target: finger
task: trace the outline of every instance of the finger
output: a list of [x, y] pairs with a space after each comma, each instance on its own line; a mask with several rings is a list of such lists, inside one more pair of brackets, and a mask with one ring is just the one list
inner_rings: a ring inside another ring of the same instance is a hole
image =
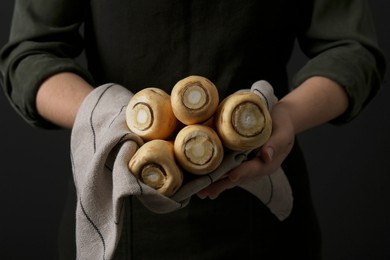
[[291, 150], [293, 146], [294, 142], [294, 137], [287, 136], [286, 134], [276, 132], [275, 134], [271, 136], [269, 140], [263, 146], [256, 155], [261, 158], [266, 164], [271, 164], [274, 160], [279, 161], [280, 159], [283, 160], [288, 154]]
[[270, 137], [264, 145], [259, 150], [258, 154], [264, 161], [268, 163], [274, 160], [278, 160], [285, 157], [290, 151], [294, 143], [295, 139], [294, 128], [291, 121], [285, 113], [277, 112], [279, 110], [275, 109], [272, 112], [273, 121], [272, 132]]
[[264, 161], [265, 163], [269, 163], [272, 162], [273, 157], [275, 152], [273, 147], [269, 145], [268, 146], [264, 146], [260, 151], [261, 157]]
[[272, 162], [274, 154], [274, 148], [270, 145], [272, 145], [272, 143], [270, 144], [268, 143], [265, 145], [257, 152], [256, 157], [258, 157], [262, 159], [265, 163], [269, 163]]
[[227, 177], [233, 182], [239, 182], [241, 179], [246, 178], [250, 178], [251, 176], [259, 174], [264, 166], [264, 161], [260, 158], [256, 156], [249, 160], [244, 162], [239, 166], [233, 169], [226, 174]]
[[197, 193], [197, 196], [202, 199], [208, 197], [211, 199], [215, 199], [224, 191], [228, 189], [230, 189], [237, 186], [239, 184], [234, 182], [233, 182], [228, 178], [224, 178], [214, 183], [202, 190]]

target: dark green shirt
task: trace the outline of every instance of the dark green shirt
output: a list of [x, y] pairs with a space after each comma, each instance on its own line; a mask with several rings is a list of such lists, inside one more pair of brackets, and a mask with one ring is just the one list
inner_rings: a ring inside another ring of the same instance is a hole
[[[1, 68], [4, 91], [17, 111], [31, 124], [41, 127], [52, 126], [38, 115], [35, 105], [36, 92], [42, 82], [51, 75], [66, 71], [77, 73], [96, 86], [110, 82], [121, 84], [134, 92], [149, 86], [159, 87], [169, 92], [175, 83], [186, 76], [195, 74], [207, 77], [216, 84], [220, 91], [221, 98], [239, 89], [248, 88], [256, 80], [267, 80], [272, 84], [279, 98], [311, 76], [323, 76], [331, 78], [344, 87], [350, 97], [349, 110], [339, 118], [337, 122], [346, 122], [354, 118], [374, 95], [380, 86], [385, 68], [384, 58], [377, 44], [373, 22], [367, 3], [361, 0], [293, 0], [289, 1], [227, 0], [59, 0], [16, 0], [10, 40], [1, 52]], [[294, 197], [294, 207], [290, 217], [280, 223], [261, 202], [245, 191], [234, 189], [225, 192], [215, 201], [204, 201], [194, 198], [188, 206], [180, 211], [164, 215], [151, 214], [135, 201], [129, 203], [127, 223], [121, 238], [118, 252], [125, 251], [135, 259], [176, 259], [261, 259], [317, 259], [320, 252], [318, 227], [311, 202], [308, 178], [302, 155], [296, 146], [282, 165], [292, 186]], [[296, 74], [290, 86], [286, 69], [296, 39], [309, 59], [308, 63]], [[80, 66], [74, 59], [85, 49], [87, 67]], [[83, 23], [84, 33], [80, 34], [80, 27]]]
[[[90, 82], [97, 85], [109, 82], [123, 84], [134, 92], [146, 86], [157, 86], [169, 91], [176, 81], [190, 74], [197, 74], [208, 77], [218, 86], [223, 96], [237, 89], [249, 87], [255, 80], [266, 79], [273, 85], [279, 97], [288, 92], [286, 65], [290, 57], [295, 38], [310, 60], [295, 77], [291, 87], [297, 86], [309, 77], [316, 75], [326, 76], [338, 82], [347, 90], [350, 100], [349, 111], [339, 119], [345, 122], [356, 116], [378, 90], [385, 65], [383, 57], [377, 45], [373, 23], [367, 2], [361, 0], [349, 1], [330, 0], [262, 1], [245, 0], [213, 1], [198, 0], [192, 1], [158, 0], [133, 1], [123, 0], [108, 1], [54, 0], [35, 0], [31, 1], [15, 1], [15, 10], [9, 43], [1, 50], [1, 67], [4, 91], [14, 106], [29, 123], [43, 127], [48, 125], [37, 113], [35, 106], [35, 95], [43, 80], [57, 72], [68, 71], [78, 73]], [[87, 55], [88, 71], [77, 64], [74, 59], [85, 49]], [[85, 36], [84, 40], [79, 32], [79, 26], [84, 23]]]

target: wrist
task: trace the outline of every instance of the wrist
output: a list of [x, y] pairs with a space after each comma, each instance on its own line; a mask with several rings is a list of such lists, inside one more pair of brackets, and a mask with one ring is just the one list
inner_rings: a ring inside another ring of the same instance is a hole
[[38, 113], [47, 120], [61, 127], [70, 128], [72, 127], [77, 113], [80, 106], [85, 97], [93, 90], [93, 87], [76, 74], [68, 73], [60, 73], [49, 78], [42, 84], [37, 93], [36, 100], [36, 105]]

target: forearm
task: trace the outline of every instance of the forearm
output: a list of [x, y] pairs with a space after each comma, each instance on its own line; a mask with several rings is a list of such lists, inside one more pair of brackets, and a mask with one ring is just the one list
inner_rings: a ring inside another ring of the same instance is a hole
[[93, 87], [87, 83], [84, 79], [75, 74], [69, 73], [60, 73], [49, 78], [42, 84], [38, 91], [36, 99], [36, 104], [38, 112], [45, 119], [61, 127], [70, 128], [72, 127], [77, 113], [80, 106], [85, 97], [92, 91]]
[[345, 112], [348, 106], [348, 98], [344, 89], [334, 81], [323, 77], [312, 77], [302, 83], [302, 84], [280, 100], [275, 107], [278, 110], [288, 114], [291, 120], [295, 134], [296, 134], [329, 121], [335, 118]]

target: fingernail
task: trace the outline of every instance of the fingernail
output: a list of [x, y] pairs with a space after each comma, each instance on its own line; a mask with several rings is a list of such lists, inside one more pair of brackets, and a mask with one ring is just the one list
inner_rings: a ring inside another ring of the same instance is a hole
[[217, 194], [215, 195], [210, 195], [209, 198], [210, 200], [214, 200], [218, 198], [219, 195]]
[[231, 174], [229, 175], [228, 176], [229, 180], [232, 182], [236, 182], [240, 179], [238, 175], [237, 174], [235, 175]]
[[273, 148], [269, 147], [266, 149], [266, 151], [268, 156], [271, 161], [273, 158], [274, 152]]
[[206, 195], [199, 193], [197, 193], [197, 196], [202, 200], [206, 198]]

